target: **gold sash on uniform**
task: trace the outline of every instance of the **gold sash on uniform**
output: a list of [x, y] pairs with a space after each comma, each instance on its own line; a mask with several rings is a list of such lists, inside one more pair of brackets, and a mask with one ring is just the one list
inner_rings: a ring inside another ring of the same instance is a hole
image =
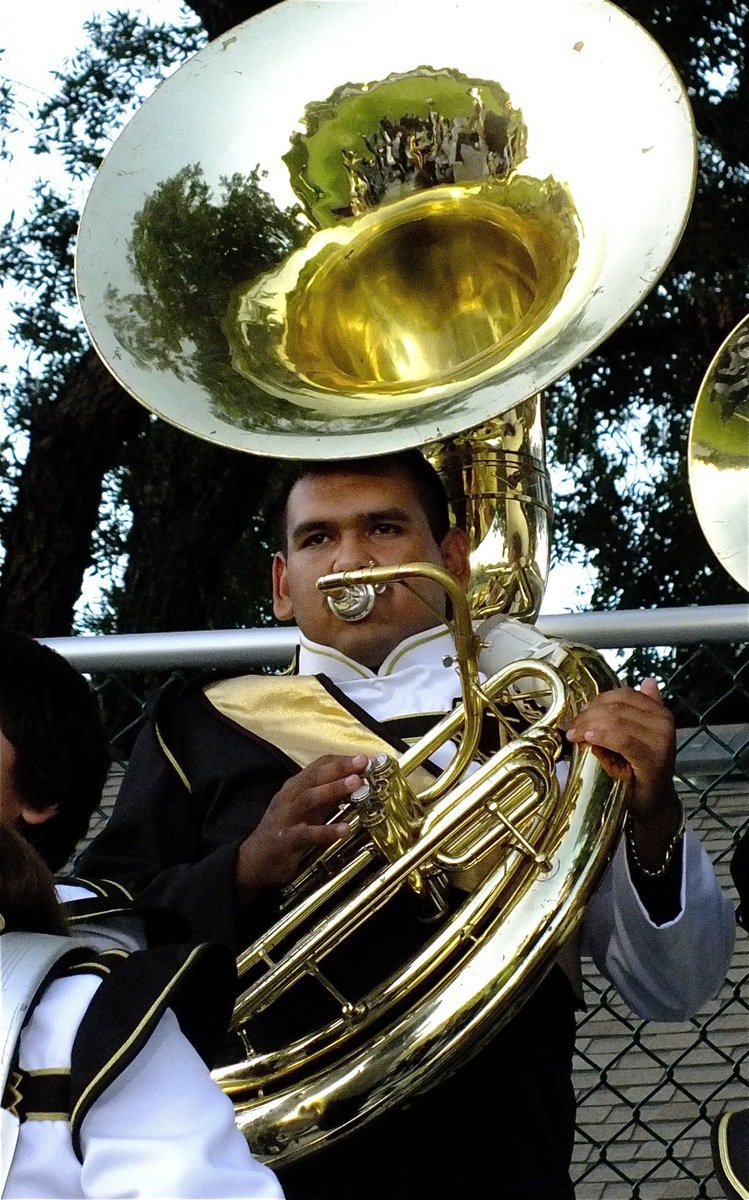
[[[314, 676], [239, 676], [208, 685], [204, 690], [205, 697], [215, 709], [237, 725], [277, 747], [301, 768], [306, 766], [323, 754], [357, 755], [398, 754], [399, 750], [357, 718]], [[435, 784], [433, 778], [424, 768], [416, 768], [409, 776], [409, 782], [417, 792]]]
[[[302, 768], [322, 754], [329, 753], [354, 755], [364, 753], [371, 757], [379, 753], [393, 754], [396, 748], [368, 727], [336, 700], [315, 676], [240, 676], [208, 685], [203, 691], [207, 699], [215, 709], [237, 725], [276, 746]], [[582, 997], [583, 991], [579, 946], [579, 930], [562, 947], [557, 961], [567, 975], [578, 997]], [[409, 774], [410, 785], [420, 792], [435, 783], [433, 777], [423, 768], [417, 768]]]

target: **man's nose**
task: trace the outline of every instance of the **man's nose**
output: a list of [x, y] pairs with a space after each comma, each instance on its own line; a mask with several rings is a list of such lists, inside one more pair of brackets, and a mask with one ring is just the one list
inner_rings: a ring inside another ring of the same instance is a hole
[[333, 567], [335, 571], [355, 570], [373, 564], [371, 548], [367, 543], [367, 539], [360, 533], [351, 533], [341, 537], [337, 545]]

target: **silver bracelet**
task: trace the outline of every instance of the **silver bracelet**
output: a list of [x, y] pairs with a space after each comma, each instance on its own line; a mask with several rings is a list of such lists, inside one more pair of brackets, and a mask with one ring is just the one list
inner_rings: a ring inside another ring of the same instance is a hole
[[628, 813], [625, 827], [628, 847], [633, 861], [639, 872], [647, 878], [655, 879], [663, 877], [670, 866], [676, 849], [683, 837], [686, 827], [686, 816], [683, 805], [680, 801], [681, 815], [678, 828], [667, 846], [663, 863], [656, 869], [650, 869], [642, 864], [637, 853], [631, 828], [631, 817]]

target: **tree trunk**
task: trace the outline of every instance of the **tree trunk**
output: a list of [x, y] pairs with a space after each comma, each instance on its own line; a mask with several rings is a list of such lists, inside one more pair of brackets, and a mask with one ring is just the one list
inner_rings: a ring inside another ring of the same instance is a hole
[[[201, 629], [216, 624], [216, 611], [222, 610], [222, 624], [248, 623], [252, 604], [264, 588], [266, 562], [260, 563], [252, 581], [254, 596], [237, 597], [233, 605], [222, 603], [227, 575], [231, 574], [248, 528], [261, 505], [272, 463], [206, 443], [162, 422], [152, 423], [145, 438], [140, 440], [130, 461], [128, 498], [134, 518], [128, 542], [128, 562], [123, 597], [118, 608], [117, 625], [119, 632], [138, 632]], [[271, 5], [243, 0], [190, 0], [189, 7], [198, 15], [211, 40]]]
[[272, 6], [270, 3], [254, 2], [250, 0], [187, 0], [188, 7], [194, 11], [207, 31], [210, 41], [238, 24]]
[[41, 411], [32, 426], [28, 455], [18, 487], [15, 505], [4, 523], [5, 564], [0, 585], [0, 625], [34, 636], [64, 636], [70, 632], [74, 606], [81, 590], [82, 576], [91, 563], [92, 531], [96, 528], [104, 474], [118, 463], [124, 442], [146, 424], [147, 415], [119, 386], [92, 350], [82, 358], [74, 377], [59, 398]]
[[[270, 467], [269, 462], [205, 442], [162, 422], [153, 422], [145, 439], [139, 440], [136, 456], [129, 473], [129, 500], [134, 518], [128, 544], [129, 560], [118, 618], [119, 632], [138, 632], [200, 629], [215, 623], [215, 612], [222, 607], [225, 621], [238, 625], [248, 623], [250, 598], [238, 598], [236, 608], [228, 613], [220, 601], [245, 531], [252, 523], [261, 504]], [[262, 587], [269, 572], [259, 563], [253, 584]]]
[[[22, 471], [13, 506], [3, 524], [5, 556], [0, 584], [0, 625], [36, 636], [64, 636], [70, 633], [84, 573], [91, 563], [92, 534], [97, 524], [104, 474], [121, 464], [128, 440], [145, 429], [136, 460], [143, 464], [153, 435], [146, 412], [119, 387], [92, 350], [84, 356], [62, 396], [50, 402], [34, 421], [27, 460]], [[171, 429], [164, 439], [175, 443], [173, 454], [161, 448], [154, 455], [153, 472], [159, 472], [158, 490], [134, 479], [132, 488], [135, 498], [158, 494], [161, 498], [153, 517], [136, 510], [131, 542], [125, 610], [117, 624], [129, 629], [194, 627], [208, 623], [210, 596], [216, 592], [218, 565], [226, 560], [231, 533], [241, 527], [244, 519], [242, 504], [262, 488], [265, 472], [245, 459], [225, 471], [226, 479], [243, 479], [225, 513], [218, 513], [226, 490], [216, 482], [213, 458], [208, 447], [187, 447]], [[191, 5], [212, 38], [267, 6], [255, 3], [208, 0]], [[193, 461], [193, 500], [181, 508], [187, 493], [183, 465]], [[212, 495], [211, 504], [199, 500], [202, 463], [208, 464], [203, 496]], [[166, 564], [173, 559], [178, 566], [176, 582], [171, 583]], [[183, 571], [188, 551], [190, 580], [187, 588]], [[161, 559], [154, 555], [154, 546], [161, 548]]]

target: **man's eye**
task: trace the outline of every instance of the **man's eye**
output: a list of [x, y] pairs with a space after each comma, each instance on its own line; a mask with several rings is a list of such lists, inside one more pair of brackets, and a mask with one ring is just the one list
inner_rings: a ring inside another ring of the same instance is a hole
[[402, 533], [402, 527], [396, 524], [389, 522], [380, 522], [374, 528], [374, 532], [383, 535], [397, 535]]
[[328, 535], [323, 530], [309, 535], [302, 541], [302, 548], [310, 546], [314, 547], [324, 544], [328, 539]]

